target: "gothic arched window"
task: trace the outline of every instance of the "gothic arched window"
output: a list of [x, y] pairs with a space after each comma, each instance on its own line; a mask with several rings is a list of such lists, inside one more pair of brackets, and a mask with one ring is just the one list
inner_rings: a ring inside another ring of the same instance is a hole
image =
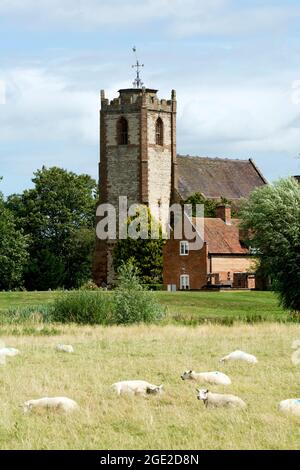
[[128, 121], [123, 117], [121, 117], [118, 121], [117, 127], [118, 145], [127, 145], [128, 143]]
[[163, 122], [161, 118], [159, 117], [156, 122], [156, 145], [163, 145]]

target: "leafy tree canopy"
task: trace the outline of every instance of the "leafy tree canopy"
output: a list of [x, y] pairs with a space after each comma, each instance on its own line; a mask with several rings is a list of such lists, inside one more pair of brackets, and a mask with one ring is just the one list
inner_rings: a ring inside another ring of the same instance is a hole
[[28, 248], [28, 240], [27, 238], [18, 227], [13, 214], [10, 210], [5, 207], [3, 195], [0, 191], [0, 290], [9, 290], [21, 287], [24, 267], [28, 257], [27, 246]]
[[[193, 216], [196, 216], [196, 204], [203, 204], [204, 206], [204, 216], [208, 218], [212, 218], [216, 217], [216, 209], [219, 204], [228, 204], [232, 206], [232, 201], [223, 197], [222, 197], [218, 200], [212, 199], [208, 199], [200, 193], [196, 192], [188, 198], [186, 199], [185, 203], [190, 204], [192, 204], [193, 208]], [[236, 217], [237, 215], [236, 211], [232, 207], [232, 217]]]
[[282, 305], [292, 311], [300, 312], [300, 194], [300, 186], [293, 177], [280, 180], [271, 185], [265, 186], [254, 191], [242, 209], [240, 215], [242, 219], [244, 229], [251, 232], [250, 245], [257, 250], [263, 271], [271, 276], [273, 280], [273, 287], [279, 294]]
[[91, 259], [94, 242], [94, 226], [97, 183], [89, 175], [79, 175], [56, 167], [48, 168], [44, 167], [35, 173], [33, 178], [34, 188], [25, 191], [20, 195], [13, 195], [8, 198], [7, 206], [15, 215], [19, 224], [30, 238], [30, 259], [25, 272], [25, 284], [27, 288], [42, 290], [50, 288], [64, 287], [68, 288], [77, 287], [91, 277]]
[[[141, 279], [144, 284], [150, 285], [159, 284], [162, 282], [163, 261], [163, 246], [165, 242], [162, 236], [161, 228], [151, 214], [150, 210], [147, 208], [146, 220], [141, 224], [145, 230], [144, 238], [133, 239], [129, 237], [123, 240], [118, 240], [114, 249], [113, 256], [113, 263], [115, 271], [118, 271], [124, 263], [132, 262], [140, 274]], [[136, 219], [144, 220], [140, 213], [135, 217], [129, 217], [127, 221], [127, 227], [129, 228], [131, 224], [138, 220]], [[155, 230], [158, 235], [158, 239], [151, 239], [151, 228]]]

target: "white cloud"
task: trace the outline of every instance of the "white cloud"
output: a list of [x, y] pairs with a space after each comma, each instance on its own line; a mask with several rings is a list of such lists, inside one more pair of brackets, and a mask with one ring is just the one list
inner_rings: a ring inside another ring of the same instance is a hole
[[5, 104], [5, 94], [6, 96], [5, 90], [6, 92], [5, 82], [2, 80], [0, 80], [0, 105], [3, 104]]
[[189, 94], [184, 94], [179, 102], [179, 112], [178, 127], [184, 142], [191, 148], [198, 148], [198, 154], [202, 152], [201, 148], [223, 148], [223, 155], [229, 149], [242, 156], [251, 154], [255, 152], [289, 152], [298, 154], [300, 137], [300, 105], [296, 106], [291, 99], [292, 90], [291, 85], [287, 83], [285, 87], [268, 87], [264, 85], [252, 87], [248, 85], [239, 85], [230, 88], [204, 87], [200, 90], [190, 90]]
[[100, 27], [109, 28], [122, 24], [123, 28], [130, 29], [134, 26], [138, 27], [152, 20], [166, 19], [167, 26], [164, 30], [171, 31], [174, 35], [187, 36], [198, 34], [223, 34], [227, 35], [240, 34], [248, 34], [255, 31], [276, 30], [285, 25], [290, 20], [300, 16], [300, 8], [285, 4], [278, 6], [261, 4], [261, 6], [243, 6], [242, 2], [233, 2], [229, 0], [129, 0], [67, 0], [7, 0], [1, 0], [0, 7], [0, 14], [26, 29], [58, 29], [95, 30]]
[[7, 104], [0, 109], [0, 124], [1, 130], [0, 141], [15, 141], [22, 140], [30, 142], [34, 141], [73, 140], [79, 140], [88, 143], [97, 143], [98, 125], [98, 113], [99, 101], [98, 94], [92, 91], [71, 87], [65, 78], [49, 74], [43, 69], [29, 68], [31, 69], [14, 69], [6, 72], [5, 76], [7, 84]]

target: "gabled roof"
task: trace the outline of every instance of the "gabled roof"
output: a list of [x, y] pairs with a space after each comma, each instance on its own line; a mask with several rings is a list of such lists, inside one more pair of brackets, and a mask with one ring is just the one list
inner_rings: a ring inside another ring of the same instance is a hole
[[177, 190], [182, 199], [185, 200], [194, 193], [198, 192], [203, 194], [206, 198], [215, 199], [219, 199], [222, 197], [232, 200], [244, 198], [248, 198], [251, 192], [256, 188], [265, 185], [267, 182], [254, 163], [251, 159], [247, 160], [183, 156], [177, 155], [177, 171], [178, 181]]
[[[249, 250], [241, 244], [240, 239], [239, 225], [240, 221], [237, 219], [231, 219], [231, 225], [226, 224], [221, 218], [204, 218], [204, 241], [207, 245], [209, 255], [210, 254], [220, 254], [247, 255], [249, 254]], [[194, 224], [196, 221], [194, 218], [193, 220]]]

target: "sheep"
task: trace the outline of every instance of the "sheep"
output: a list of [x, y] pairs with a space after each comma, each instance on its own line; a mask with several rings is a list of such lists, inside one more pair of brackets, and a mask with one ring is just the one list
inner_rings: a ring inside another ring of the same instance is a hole
[[5, 346], [3, 342], [0, 342], [0, 365], [5, 365], [6, 363], [6, 357], [9, 356], [15, 356], [19, 354], [20, 352], [18, 349], [6, 347]]
[[235, 361], [239, 361], [237, 360], [243, 361], [254, 364], [258, 362], [257, 358], [255, 356], [239, 350], [235, 350], [237, 351], [234, 351], [220, 359], [220, 362]]
[[65, 397], [42, 397], [44, 398], [30, 400], [26, 401], [23, 405], [22, 404], [24, 413], [30, 412], [34, 409], [43, 409], [62, 410], [66, 412], [74, 411], [79, 408], [78, 404], [73, 400], [69, 398]]
[[294, 340], [291, 347], [293, 348], [291, 349], [296, 349], [300, 348], [300, 339], [295, 339], [297, 340]]
[[237, 396], [229, 394], [222, 394], [210, 392], [208, 389], [196, 389], [198, 393], [197, 398], [203, 401], [206, 407], [231, 407], [246, 408], [246, 403], [242, 399]]
[[15, 356], [21, 353], [20, 352], [18, 349], [7, 347], [3, 347], [1, 348], [0, 349], [0, 356]]
[[300, 363], [300, 340], [298, 339], [296, 340], [294, 340], [291, 347], [296, 350], [292, 353], [291, 360], [293, 364], [294, 365], [299, 365]]
[[60, 344], [56, 345], [55, 349], [60, 352], [73, 353], [74, 353], [74, 349], [72, 345], [71, 345]]
[[279, 411], [285, 412], [293, 414], [297, 416], [300, 416], [300, 400], [299, 398], [297, 399], [287, 399], [280, 402], [278, 406]]
[[185, 371], [181, 376], [182, 380], [195, 380], [201, 382], [205, 382], [216, 385], [230, 385], [231, 383], [231, 379], [225, 374], [217, 371], [211, 372], [205, 372], [197, 373], [191, 370], [187, 371]]
[[128, 381], [122, 381], [114, 383], [112, 386], [118, 395], [124, 394], [141, 395], [145, 396], [151, 394], [160, 394], [162, 391], [163, 385], [157, 386], [150, 383], [146, 381], [140, 380], [132, 380]]

